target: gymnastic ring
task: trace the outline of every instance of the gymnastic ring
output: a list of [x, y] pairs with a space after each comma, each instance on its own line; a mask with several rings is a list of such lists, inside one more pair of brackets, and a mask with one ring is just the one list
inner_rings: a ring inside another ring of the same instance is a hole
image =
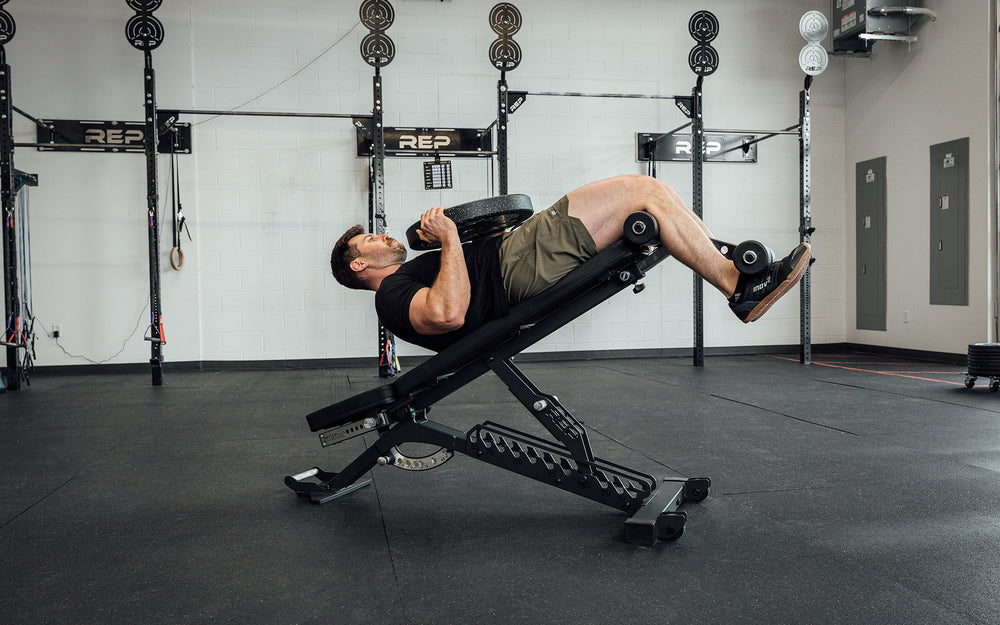
[[169, 257], [171, 267], [175, 270], [179, 270], [183, 267], [184, 261], [184, 253], [180, 247], [173, 247], [170, 252]]
[[[521, 224], [534, 213], [530, 198], [523, 194], [509, 194], [473, 201], [446, 208], [444, 214], [455, 222], [462, 242], [471, 241], [498, 233]], [[419, 220], [407, 229], [406, 236], [410, 248], [418, 252], [440, 248], [440, 244], [436, 242], [427, 242], [420, 239], [417, 232], [420, 226]]]

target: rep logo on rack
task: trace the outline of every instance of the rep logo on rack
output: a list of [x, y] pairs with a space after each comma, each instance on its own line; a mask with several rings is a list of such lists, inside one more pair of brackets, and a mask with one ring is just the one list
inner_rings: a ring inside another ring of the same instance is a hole
[[[87, 120], [49, 120], [40, 120], [36, 134], [38, 151], [115, 152], [143, 152], [146, 129], [144, 122]], [[190, 123], [176, 123], [176, 113], [166, 111], [158, 113], [158, 126], [162, 135], [169, 126], [169, 140], [158, 141], [158, 153], [190, 154], [191, 150], [191, 132]], [[167, 123], [172, 114], [174, 119]]]

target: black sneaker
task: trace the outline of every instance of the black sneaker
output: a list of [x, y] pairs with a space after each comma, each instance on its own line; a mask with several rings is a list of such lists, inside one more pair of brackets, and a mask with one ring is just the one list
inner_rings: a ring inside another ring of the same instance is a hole
[[800, 243], [790, 254], [780, 261], [775, 262], [762, 272], [755, 275], [741, 274], [734, 294], [729, 300], [731, 310], [745, 323], [756, 321], [769, 309], [776, 300], [797, 284], [810, 264], [810, 247], [808, 243]]

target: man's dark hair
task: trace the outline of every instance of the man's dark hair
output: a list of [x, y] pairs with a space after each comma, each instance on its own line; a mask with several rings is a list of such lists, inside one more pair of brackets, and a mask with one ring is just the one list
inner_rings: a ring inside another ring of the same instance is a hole
[[360, 255], [356, 246], [349, 244], [352, 238], [365, 232], [361, 225], [355, 225], [347, 230], [334, 245], [331, 256], [331, 270], [336, 280], [341, 284], [349, 288], [363, 290], [370, 289], [367, 285], [350, 266], [351, 262]]

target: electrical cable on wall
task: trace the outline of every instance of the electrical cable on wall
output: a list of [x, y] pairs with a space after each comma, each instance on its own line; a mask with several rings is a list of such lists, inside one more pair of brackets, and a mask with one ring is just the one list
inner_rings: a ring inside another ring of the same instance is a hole
[[[288, 76], [266, 90], [244, 102], [227, 110], [232, 112], [242, 108], [256, 101], [277, 89], [299, 75], [316, 62], [328, 53], [349, 36], [361, 23], [360, 20], [353, 25], [342, 35], [316, 56], [307, 62]], [[220, 117], [216, 115], [198, 122], [192, 123], [192, 127], [199, 125]]]
[[[67, 357], [82, 360], [90, 364], [97, 365], [107, 364], [122, 354], [125, 350], [129, 341], [133, 338], [142, 326], [143, 320], [146, 316], [149, 308], [148, 292], [144, 295], [145, 303], [138, 313], [136, 323], [132, 330], [122, 341], [121, 347], [115, 353], [108, 357], [103, 359], [98, 359], [86, 355], [71, 353], [60, 341], [60, 336], [49, 335], [55, 342], [57, 346]], [[46, 324], [32, 316], [32, 324], [36, 321], [43, 327], [47, 327]], [[160, 220], [159, 227], [161, 234], [164, 227], [163, 220]], [[26, 223], [27, 219], [23, 219], [20, 223]], [[166, 202], [166, 194], [164, 194], [164, 202]], [[30, 254], [29, 256], [29, 267], [30, 265]], [[30, 276], [28, 281], [30, 285]]]
[[141, 326], [149, 308], [149, 304], [147, 300], [142, 309], [139, 311], [135, 327], [133, 329], [125, 339], [123, 339], [121, 348], [114, 354], [102, 360], [98, 360], [81, 354], [70, 353], [60, 341], [60, 337], [56, 336], [52, 337], [59, 348], [66, 356], [82, 360], [90, 364], [99, 365], [106, 364], [122, 354], [125, 350], [128, 343], [138, 331]]

